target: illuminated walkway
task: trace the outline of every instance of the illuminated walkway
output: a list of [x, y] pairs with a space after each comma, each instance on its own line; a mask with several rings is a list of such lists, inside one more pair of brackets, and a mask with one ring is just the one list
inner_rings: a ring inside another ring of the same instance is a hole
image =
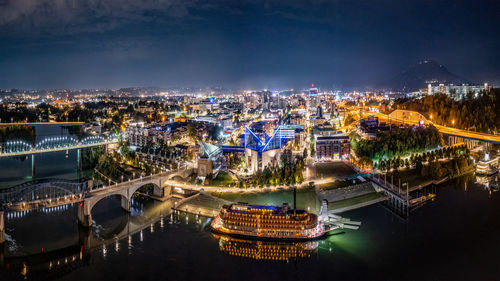
[[41, 140], [34, 144], [29, 141], [23, 140], [10, 140], [0, 144], [0, 157], [18, 156], [60, 151], [84, 148], [118, 143], [118, 136], [114, 135], [107, 137], [98, 135], [94, 136], [88, 136], [80, 140], [78, 140], [72, 136], [50, 137]]
[[52, 148], [42, 149], [37, 149], [15, 152], [0, 152], [0, 157], [18, 156], [35, 154], [51, 152], [70, 150], [98, 146], [110, 144], [118, 143], [118, 140], [109, 140], [111, 141], [106, 141], [95, 143], [86, 144], [82, 144], [70, 146], [64, 146]]

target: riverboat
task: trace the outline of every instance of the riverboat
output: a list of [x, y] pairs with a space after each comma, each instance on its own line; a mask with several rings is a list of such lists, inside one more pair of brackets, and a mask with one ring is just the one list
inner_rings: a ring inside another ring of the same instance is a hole
[[319, 220], [317, 215], [303, 210], [291, 209], [287, 202], [280, 206], [273, 206], [251, 205], [244, 203], [237, 203], [235, 204], [225, 205], [221, 208], [220, 213], [212, 220], [211, 227], [214, 232], [235, 237], [256, 239], [261, 240], [284, 240], [295, 241], [312, 240], [321, 238], [329, 232], [338, 228], [337, 226], [329, 227]]
[[484, 175], [489, 176], [494, 174], [498, 172], [499, 162], [499, 157], [491, 159], [490, 158], [489, 154], [485, 154], [485, 157], [477, 163], [476, 169], [476, 173], [480, 175]]

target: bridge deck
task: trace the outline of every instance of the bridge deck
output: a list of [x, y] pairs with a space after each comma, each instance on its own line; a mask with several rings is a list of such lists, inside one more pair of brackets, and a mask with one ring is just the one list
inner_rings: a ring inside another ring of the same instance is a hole
[[110, 144], [118, 143], [118, 140], [114, 140], [112, 141], [108, 141], [96, 143], [88, 144], [82, 144], [74, 146], [70, 146], [64, 147], [65, 146], [48, 149], [36, 149], [24, 151], [16, 152], [0, 153], [0, 157], [5, 157], [18, 156], [36, 154], [51, 152], [70, 150], [98, 146]]
[[[435, 126], [441, 133], [466, 139], [492, 143], [496, 144], [500, 144], [500, 135], [489, 134], [483, 133], [464, 130], [440, 125], [434, 123], [418, 112], [406, 110], [396, 110], [387, 115], [382, 113], [376, 112], [365, 112], [365, 115], [372, 115], [377, 117], [385, 121], [397, 122], [412, 125], [418, 125], [421, 119], [426, 124], [431, 124]], [[398, 114], [404, 115], [408, 116], [402, 118], [398, 117]]]

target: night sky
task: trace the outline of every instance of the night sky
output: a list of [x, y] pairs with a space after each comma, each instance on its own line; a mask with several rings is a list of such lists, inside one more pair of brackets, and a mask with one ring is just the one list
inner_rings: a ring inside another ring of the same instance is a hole
[[304, 88], [313, 83], [325, 88], [362, 88], [390, 78], [422, 59], [433, 59], [446, 66], [451, 72], [472, 80], [500, 84], [500, 1], [425, 1], [381, 1], [371, 0], [305, 1], [291, 0], [265, 1], [119, 0], [0, 0], [0, 88], [116, 88], [134, 86], [211, 86], [218, 85], [230, 87], [265, 88], [289, 87]]

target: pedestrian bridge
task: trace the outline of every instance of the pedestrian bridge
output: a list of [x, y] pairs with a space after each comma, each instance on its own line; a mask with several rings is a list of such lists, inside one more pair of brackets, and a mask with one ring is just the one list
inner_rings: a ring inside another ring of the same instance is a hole
[[0, 143], [0, 157], [4, 157], [28, 155], [51, 152], [85, 148], [118, 143], [118, 135], [113, 135], [108, 137], [102, 136], [89, 136], [78, 140], [75, 138], [70, 136], [56, 137], [51, 137], [43, 139], [36, 143], [31, 143], [30, 141], [22, 140], [14, 140]]
[[52, 178], [48, 178], [26, 182], [0, 191], [0, 208], [7, 209], [31, 209], [66, 204], [80, 200], [88, 195], [93, 184], [92, 180], [87, 181], [71, 180]]

